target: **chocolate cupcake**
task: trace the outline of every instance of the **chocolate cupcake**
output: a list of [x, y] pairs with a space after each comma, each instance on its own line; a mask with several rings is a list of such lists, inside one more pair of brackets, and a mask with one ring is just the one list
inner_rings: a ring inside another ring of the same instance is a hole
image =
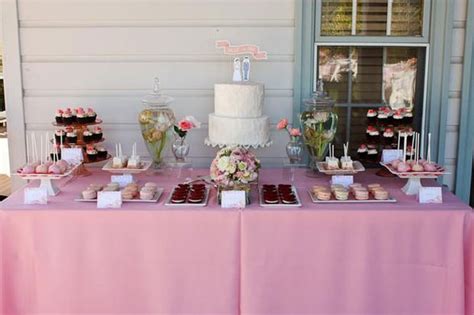
[[97, 149], [96, 151], [93, 147], [88, 147], [86, 151], [87, 157], [90, 162], [95, 162], [97, 159], [98, 153]]
[[85, 124], [88, 123], [88, 118], [86, 113], [82, 112], [78, 112], [76, 117], [77, 123], [81, 124]]
[[62, 116], [63, 124], [68, 125], [69, 125], [73, 124], [74, 120], [73, 119], [72, 112], [67, 111], [62, 114]]
[[83, 132], [83, 141], [86, 143], [90, 143], [94, 141], [93, 134], [93, 133], [88, 130], [87, 130]]
[[106, 149], [103, 147], [97, 147], [96, 149], [98, 153], [97, 156], [100, 159], [105, 159], [107, 157], [107, 153], [108, 153]]
[[413, 123], [413, 112], [410, 110], [406, 110], [403, 121], [403, 123], [410, 125]]
[[369, 124], [375, 124], [377, 119], [377, 111], [374, 109], [369, 109], [366, 116]]
[[370, 146], [368, 147], [367, 158], [368, 160], [374, 162], [376, 162], [378, 158], [378, 151], [376, 147], [374, 146]]
[[74, 131], [70, 131], [66, 133], [66, 139], [69, 144], [76, 144], [77, 142], [77, 133]]
[[93, 140], [96, 141], [101, 141], [103, 137], [103, 132], [101, 128], [100, 127], [96, 127], [93, 132]]
[[377, 143], [379, 139], [380, 135], [380, 133], [376, 126], [368, 126], [366, 132], [366, 136], [369, 143]]
[[55, 139], [57, 144], [64, 143], [66, 142], [66, 134], [64, 130], [60, 129], [55, 131]]
[[391, 145], [393, 143], [394, 139], [394, 133], [393, 128], [386, 128], [383, 133], [382, 135], [384, 144], [387, 145]]
[[368, 149], [366, 145], [365, 144], [361, 144], [358, 149], [357, 151], [359, 159], [362, 160], [366, 160], [367, 158], [368, 153]]
[[97, 115], [93, 109], [92, 108], [88, 108], [87, 113], [87, 119], [88, 123], [95, 123], [96, 121]]
[[57, 124], [63, 124], [63, 111], [60, 109], [59, 108], [56, 112], [55, 116], [55, 120]]

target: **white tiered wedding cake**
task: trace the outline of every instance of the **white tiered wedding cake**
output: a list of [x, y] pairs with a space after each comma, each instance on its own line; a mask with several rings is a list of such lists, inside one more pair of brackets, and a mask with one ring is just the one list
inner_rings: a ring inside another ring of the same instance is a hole
[[254, 148], [267, 146], [271, 144], [269, 133], [269, 120], [268, 116], [263, 115], [264, 85], [259, 83], [247, 82], [239, 82], [237, 83], [215, 84], [215, 113], [209, 114], [209, 137], [206, 141], [206, 144], [219, 147], [237, 145]]

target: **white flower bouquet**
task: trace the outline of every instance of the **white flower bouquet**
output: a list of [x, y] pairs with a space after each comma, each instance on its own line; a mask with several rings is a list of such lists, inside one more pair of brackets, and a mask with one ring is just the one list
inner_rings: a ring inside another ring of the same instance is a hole
[[216, 158], [212, 161], [210, 171], [211, 178], [220, 186], [225, 186], [230, 188], [245, 185], [258, 179], [258, 171], [260, 168], [260, 162], [253, 153], [246, 149], [239, 147], [227, 147], [220, 150], [217, 154]]

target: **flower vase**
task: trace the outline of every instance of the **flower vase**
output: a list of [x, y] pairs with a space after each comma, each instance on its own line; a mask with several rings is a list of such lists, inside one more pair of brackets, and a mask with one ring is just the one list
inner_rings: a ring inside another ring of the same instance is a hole
[[190, 144], [186, 142], [185, 137], [177, 137], [172, 145], [172, 152], [175, 158], [176, 162], [180, 163], [185, 162], [187, 156], [188, 156], [190, 149]]
[[300, 142], [298, 138], [296, 138], [292, 137], [292, 138], [288, 144], [286, 145], [286, 149], [287, 155], [289, 159], [290, 164], [299, 164], [302, 162], [304, 150], [303, 144]]
[[155, 84], [153, 92], [145, 97], [142, 101], [145, 106], [145, 109], [141, 111], [138, 117], [141, 131], [146, 147], [154, 163], [154, 167], [158, 169], [161, 165], [163, 160], [163, 155], [169, 142], [171, 132], [171, 128], [175, 122], [175, 117], [173, 111], [168, 106], [173, 100], [171, 97], [161, 94], [159, 88], [159, 80], [155, 78]]
[[310, 167], [314, 172], [317, 168], [317, 162], [324, 160], [327, 153], [329, 144], [333, 141], [336, 133], [338, 118], [337, 114], [333, 112], [335, 102], [327, 96], [323, 89], [322, 81], [318, 81], [318, 91], [314, 94], [312, 99], [306, 100], [305, 101], [306, 110], [300, 115], [301, 124], [303, 128], [303, 139], [309, 154], [310, 160]]

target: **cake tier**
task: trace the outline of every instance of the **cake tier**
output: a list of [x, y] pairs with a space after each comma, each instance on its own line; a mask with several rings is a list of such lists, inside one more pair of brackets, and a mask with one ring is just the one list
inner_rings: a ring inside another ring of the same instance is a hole
[[254, 118], [261, 117], [263, 112], [264, 88], [264, 84], [250, 82], [248, 83], [239, 83], [219, 84], [215, 84], [214, 91], [215, 89], [215, 114], [219, 116], [247, 118]]
[[265, 145], [270, 141], [269, 132], [269, 120], [267, 116], [263, 116], [256, 118], [234, 118], [217, 116], [216, 114], [209, 114], [209, 141], [214, 144], [219, 145], [231, 145], [254, 146]]

